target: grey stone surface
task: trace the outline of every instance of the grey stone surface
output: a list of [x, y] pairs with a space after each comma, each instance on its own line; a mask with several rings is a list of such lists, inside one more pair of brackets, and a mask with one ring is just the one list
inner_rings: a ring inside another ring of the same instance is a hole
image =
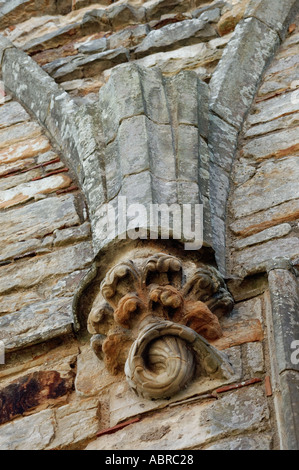
[[285, 223], [265, 230], [246, 238], [238, 240], [234, 243], [234, 247], [238, 249], [242, 249], [248, 246], [255, 245], [275, 238], [279, 238], [283, 237], [287, 235], [291, 232], [292, 228], [289, 223]]
[[297, 237], [290, 237], [276, 240], [271, 240], [260, 245], [250, 247], [242, 250], [235, 253], [233, 257], [236, 268], [239, 272], [241, 267], [245, 272], [250, 273], [266, 271], [268, 266], [268, 262], [273, 258], [283, 255], [295, 260], [299, 253], [299, 246]]
[[211, 113], [210, 115], [208, 139], [210, 151], [211, 151], [211, 161], [215, 163], [222, 168], [227, 172], [230, 173], [236, 150], [237, 146], [238, 132], [234, 127], [230, 125], [222, 119], [215, 115]]
[[286, 371], [280, 378], [281, 387], [282, 395], [282, 408], [284, 420], [285, 434], [285, 450], [298, 450], [299, 446], [299, 374], [298, 372]]
[[192, 11], [192, 16], [194, 17], [198, 17], [202, 14], [211, 10], [213, 11], [216, 9], [220, 9], [226, 6], [226, 1], [221, 1], [221, 0], [219, 1], [214, 1], [210, 4], [205, 6], [200, 7]]
[[19, 103], [15, 101], [12, 101], [5, 104], [0, 108], [0, 128], [3, 128], [29, 120], [29, 115]]
[[241, 436], [229, 439], [222, 440], [218, 443], [210, 445], [204, 448], [204, 450], [216, 451], [241, 450], [247, 451], [249, 450], [256, 451], [261, 450], [259, 451], [272, 450], [272, 438], [271, 434], [260, 433], [256, 435], [254, 434], [246, 436]]
[[99, 95], [99, 111], [101, 115], [104, 136], [107, 144], [115, 138], [120, 121], [125, 118], [140, 114], [144, 112], [144, 107], [139, 75], [137, 67], [127, 66], [120, 66], [112, 71], [110, 79], [105, 87], [101, 88]]
[[118, 144], [117, 150], [119, 154], [117, 160], [123, 177], [132, 174], [141, 172], [149, 169], [150, 165], [149, 156], [149, 143], [150, 137], [147, 130], [148, 119], [143, 115], [126, 119], [120, 125], [117, 138]]
[[198, 183], [199, 167], [199, 158], [200, 156], [198, 146], [198, 129], [193, 126], [182, 125], [178, 127], [177, 156], [177, 173], [180, 180]]
[[[84, 144], [90, 135], [90, 133], [88, 134], [89, 129], [87, 129], [81, 144], [80, 137], [83, 137], [83, 133], [77, 128], [75, 119], [78, 108], [68, 95], [68, 94], [60, 89], [58, 89], [58, 92], [52, 94], [50, 101], [47, 114], [45, 118], [45, 125], [55, 141], [61, 146], [67, 163], [77, 177], [81, 185], [84, 178], [84, 174], [83, 169], [80, 152], [80, 146]], [[93, 141], [88, 142], [88, 153]], [[81, 113], [81, 120], [85, 117]], [[82, 158], [87, 156], [83, 153]]]
[[196, 404], [189, 407], [175, 408], [160, 412], [157, 425], [157, 416], [145, 418], [139, 423], [129, 426], [113, 435], [102, 437], [87, 447], [88, 450], [106, 449], [113, 450], [181, 450], [191, 449], [211, 441], [225, 437], [233, 432], [237, 434], [247, 431], [265, 430], [265, 422], [269, 415], [267, 404], [262, 390], [257, 387], [253, 390], [244, 389], [234, 393], [225, 395], [218, 400], [202, 404]]
[[290, 201], [257, 213], [252, 214], [248, 216], [237, 220], [233, 222], [230, 226], [234, 234], [238, 235], [247, 236], [254, 234], [258, 231], [261, 231], [272, 226], [277, 223], [282, 223], [286, 220], [292, 220], [296, 219], [299, 212], [299, 201], [296, 199]]
[[[179, 124], [187, 124], [195, 126], [199, 126], [199, 117], [202, 116], [206, 117], [203, 111], [198, 105], [198, 101], [202, 98], [202, 104], [208, 105], [208, 92], [206, 84], [202, 85], [202, 88], [198, 91], [199, 83], [197, 75], [193, 72], [183, 71], [172, 77], [167, 78], [165, 84], [168, 102], [173, 121]], [[205, 127], [205, 125], [199, 127]]]
[[268, 276], [271, 299], [273, 324], [273, 336], [275, 344], [276, 359], [278, 375], [287, 370], [293, 370], [299, 372], [299, 364], [292, 364], [292, 352], [291, 345], [294, 340], [298, 340], [299, 336], [299, 305], [298, 288], [296, 278], [292, 272], [284, 269], [275, 269], [270, 271]]
[[283, 2], [279, 0], [251, 0], [245, 13], [245, 17], [250, 17], [252, 16], [258, 19], [273, 29], [283, 37], [284, 37], [288, 25], [291, 18], [295, 16], [296, 12], [298, 12], [299, 8], [297, 0], [287, 0]]
[[64, 36], [69, 37], [69, 35], [79, 34], [78, 33], [80, 27], [80, 23], [72, 23], [64, 26], [60, 28], [58, 28], [53, 31], [42, 36], [35, 38], [31, 40], [23, 46], [23, 50], [28, 53], [37, 52], [41, 50], [48, 49], [60, 46], [64, 41]]
[[263, 346], [262, 342], [255, 342], [253, 343], [247, 343], [242, 346], [242, 358], [245, 364], [243, 364], [243, 371], [246, 366], [246, 371], [249, 377], [253, 377], [264, 372], [265, 370], [265, 363], [264, 359]]
[[215, 31], [206, 21], [199, 19], [192, 19], [164, 26], [160, 29], [151, 31], [135, 51], [136, 57], [141, 57], [146, 54], [157, 52], [161, 50], [165, 50], [170, 47], [177, 47], [181, 44], [186, 45], [186, 40], [192, 38], [194, 44], [195, 38], [203, 38], [201, 37], [210, 38], [215, 37]]
[[[22, 51], [15, 48], [9, 48], [5, 53], [2, 65], [2, 73], [4, 82], [7, 83], [18, 99], [26, 105], [37, 117], [41, 122], [45, 121], [51, 99], [52, 96], [57, 94], [59, 90], [58, 85], [53, 81], [49, 77], [35, 62]], [[32, 87], [33, 80], [37, 86]]]
[[75, 79], [82, 78], [86, 75], [89, 77], [99, 74], [105, 70], [121, 63], [128, 61], [129, 55], [126, 48], [121, 47], [116, 49], [83, 56], [76, 57], [66, 64], [54, 71], [52, 75], [57, 82], [61, 82]]
[[212, 213], [223, 220], [225, 220], [226, 216], [226, 210], [230, 184], [229, 174], [221, 167], [216, 164], [211, 163], [210, 168], [210, 187], [211, 201]]
[[78, 51], [83, 53], [87, 53], [102, 52], [108, 49], [108, 43], [107, 38], [103, 38], [97, 39], [90, 41], [89, 42], [78, 47]]
[[283, 157], [289, 153], [293, 153], [293, 149], [299, 146], [299, 127], [293, 127], [291, 128], [268, 134], [251, 139], [249, 142], [245, 144], [242, 150], [242, 155], [246, 158], [252, 158], [256, 161], [260, 161], [272, 157]]
[[[266, 161], [261, 164], [252, 178], [243, 184], [237, 187], [232, 205], [233, 213], [236, 218], [243, 217], [257, 212], [263, 210], [272, 208], [278, 205], [291, 200], [297, 199], [299, 195], [299, 188], [297, 184], [299, 173], [299, 162], [297, 156], [275, 161]], [[250, 198], [250, 206], [248, 203], [248, 198]]]
[[90, 234], [90, 224], [91, 223], [87, 222], [77, 227], [66, 228], [62, 230], [56, 230], [54, 233], [55, 238], [54, 239], [54, 246], [61, 246], [72, 243], [84, 240], [89, 238]]
[[48, 444], [47, 449], [63, 449], [69, 446], [75, 446], [78, 444], [94, 437], [99, 430], [100, 420], [99, 421], [100, 412], [99, 401], [96, 399], [91, 399], [89, 400], [81, 401], [79, 405], [77, 403], [65, 405], [55, 410], [55, 419], [56, 423], [55, 430], [55, 438]]
[[[277, 34], [258, 20], [254, 18], [249, 18], [237, 26], [234, 34], [223, 54], [222, 58], [216, 69], [210, 82], [211, 96], [211, 108], [213, 112], [238, 129], [241, 125], [254, 96], [259, 80], [264, 69], [279, 44], [279, 40]], [[234, 73], [238, 69], [238, 74]], [[239, 90], [237, 95], [235, 90]], [[238, 95], [239, 99], [235, 99]]]
[[46, 410], [41, 412], [12, 422], [1, 426], [0, 441], [0, 450], [43, 450], [51, 441], [54, 436], [55, 423], [53, 410]]
[[217, 23], [220, 18], [221, 14], [221, 12], [220, 8], [212, 8], [214, 9], [207, 10], [199, 15], [194, 15], [196, 16], [201, 20], [206, 22]]
[[185, 11], [186, 7], [186, 0], [155, 0], [146, 6], [146, 17], [148, 21], [156, 19], [159, 20], [162, 15], [168, 13], [170, 9], [174, 12], [178, 12]]
[[99, 429], [99, 404], [97, 399], [89, 399], [73, 404], [66, 405], [54, 410], [48, 409], [34, 414], [30, 416], [20, 418], [10, 423], [1, 426], [0, 441], [0, 450], [53, 450], [69, 448], [94, 437]]
[[93, 258], [91, 247], [89, 242], [83, 242], [73, 246], [64, 248], [41, 257], [32, 258], [23, 262], [0, 268], [0, 291], [1, 295], [8, 293], [14, 289], [25, 289], [31, 287], [52, 276], [61, 276], [72, 272], [78, 269], [84, 269], [92, 262]]
[[[283, 115], [277, 118], [273, 121], [266, 122], [259, 124], [254, 125], [246, 130], [244, 135], [246, 138], [263, 136], [271, 132], [279, 131], [285, 129], [290, 129], [294, 127], [298, 124], [299, 120], [299, 113], [297, 112], [287, 115]], [[289, 149], [288, 145], [284, 144], [286, 149]]]
[[4, 342], [6, 350], [11, 351], [33, 344], [42, 342], [61, 335], [71, 333], [74, 322], [72, 311], [72, 297], [53, 299], [39, 303], [31, 304], [17, 312], [0, 317], [0, 328], [1, 326], [0, 339]]
[[58, 229], [78, 224], [80, 220], [76, 210], [75, 201], [75, 197], [71, 194], [55, 198], [48, 198], [20, 208], [0, 213], [0, 242], [2, 247], [8, 244], [20, 242], [34, 238], [42, 238]]
[[294, 90], [274, 97], [269, 100], [262, 101], [255, 104], [247, 120], [247, 124], [254, 125], [273, 120], [278, 118], [281, 116], [293, 113], [298, 111], [299, 105], [297, 97], [298, 93], [298, 90]]

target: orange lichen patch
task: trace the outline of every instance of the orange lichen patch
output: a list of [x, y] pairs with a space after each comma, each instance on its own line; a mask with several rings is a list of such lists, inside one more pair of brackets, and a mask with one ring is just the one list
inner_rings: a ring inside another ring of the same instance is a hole
[[34, 157], [41, 153], [51, 150], [51, 146], [48, 139], [41, 135], [41, 136], [25, 141], [13, 145], [0, 151], [0, 164], [4, 164], [11, 163], [16, 161]]
[[197, 301], [199, 302], [190, 302], [186, 309], [187, 313], [183, 318], [182, 323], [191, 328], [199, 334], [205, 338], [209, 340], [216, 340], [222, 336], [222, 330], [218, 319], [203, 302]]
[[293, 23], [289, 26], [288, 32], [289, 30], [290, 35], [291, 34], [296, 30], [296, 25], [297, 24]]
[[211, 344], [218, 349], [222, 350], [246, 343], [260, 341], [262, 341], [264, 337], [262, 326], [260, 321], [256, 319], [253, 319], [242, 322], [237, 322], [232, 324], [228, 326], [223, 326], [222, 330], [223, 336], [215, 341], [211, 341]]
[[67, 188], [71, 185], [72, 181], [70, 177], [64, 174], [52, 176], [36, 181], [32, 181], [28, 183], [23, 184], [9, 190], [4, 191], [0, 191], [0, 209], [6, 209], [26, 202], [30, 200], [36, 196], [40, 194], [49, 194], [61, 189]]

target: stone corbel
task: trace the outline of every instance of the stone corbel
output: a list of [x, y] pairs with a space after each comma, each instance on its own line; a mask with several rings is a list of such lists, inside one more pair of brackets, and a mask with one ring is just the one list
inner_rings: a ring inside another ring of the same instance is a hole
[[223, 314], [230, 312], [233, 306], [233, 300], [226, 288], [223, 279], [214, 267], [205, 265], [189, 267], [178, 258], [164, 253], [158, 253], [145, 259], [139, 258], [117, 264], [107, 274], [101, 284], [100, 290], [93, 304], [88, 320], [88, 330], [93, 336], [91, 342], [93, 348], [98, 357], [104, 360], [110, 373], [116, 374], [124, 369], [128, 383], [138, 396], [150, 399], [169, 398], [188, 386], [195, 377], [202, 376], [213, 378], [229, 378], [234, 372], [225, 355], [209, 344], [209, 340], [214, 340], [222, 336], [222, 332], [219, 319]]

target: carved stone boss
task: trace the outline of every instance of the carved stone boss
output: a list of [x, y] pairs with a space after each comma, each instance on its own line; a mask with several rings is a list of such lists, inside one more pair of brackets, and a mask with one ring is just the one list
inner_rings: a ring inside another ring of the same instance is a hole
[[213, 267], [204, 265], [198, 268], [188, 266], [184, 270], [183, 261], [167, 254], [159, 253], [146, 259], [142, 258], [120, 263], [110, 270], [102, 282], [88, 319], [88, 329], [92, 336], [92, 346], [97, 355], [105, 360], [106, 366], [111, 373], [116, 374], [124, 368], [127, 379], [132, 389], [140, 396], [151, 399], [169, 398], [188, 386], [195, 377], [227, 378], [234, 372], [225, 355], [209, 344], [208, 340], [215, 340], [223, 335], [218, 318], [232, 310], [233, 301], [219, 272]]

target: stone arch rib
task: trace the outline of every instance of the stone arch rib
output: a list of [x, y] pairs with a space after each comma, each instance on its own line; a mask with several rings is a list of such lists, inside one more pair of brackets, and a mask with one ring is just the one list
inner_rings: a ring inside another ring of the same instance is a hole
[[[211, 216], [211, 230], [208, 238], [215, 251], [219, 269], [224, 275], [226, 270], [225, 228], [226, 210], [230, 181], [230, 173], [237, 145], [238, 135], [253, 99], [264, 70], [280, 43], [291, 15], [299, 8], [298, 0], [251, 0], [245, 18], [237, 27], [233, 36], [227, 46], [210, 83], [210, 102], [208, 139], [209, 153], [209, 187], [205, 194], [200, 194], [206, 205], [206, 217]], [[64, 90], [25, 53], [14, 46], [5, 37], [0, 36], [0, 57], [3, 83], [37, 118], [61, 148], [68, 164], [75, 174], [87, 198], [90, 207], [103, 204], [107, 201], [107, 188], [102, 146], [99, 142], [93, 122], [93, 117], [85, 107], [78, 107]], [[200, 139], [200, 152], [206, 151], [205, 144], [206, 136], [199, 133]], [[199, 177], [199, 190], [208, 183]], [[98, 166], [98, 172], [91, 171], [93, 160]]]

